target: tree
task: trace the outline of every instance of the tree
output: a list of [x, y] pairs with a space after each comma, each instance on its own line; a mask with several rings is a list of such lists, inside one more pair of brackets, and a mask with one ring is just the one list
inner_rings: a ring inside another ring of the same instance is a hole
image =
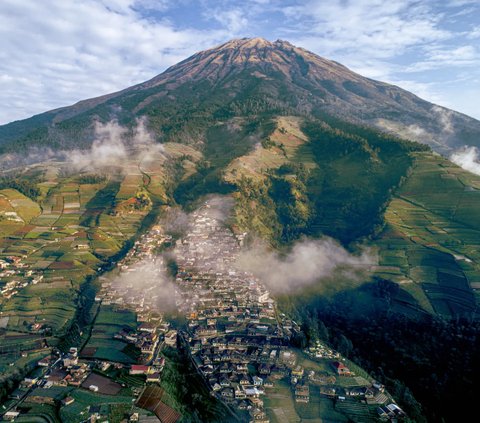
[[338, 344], [337, 348], [339, 352], [343, 355], [349, 357], [353, 349], [353, 345], [351, 341], [345, 336], [341, 333], [338, 339]]

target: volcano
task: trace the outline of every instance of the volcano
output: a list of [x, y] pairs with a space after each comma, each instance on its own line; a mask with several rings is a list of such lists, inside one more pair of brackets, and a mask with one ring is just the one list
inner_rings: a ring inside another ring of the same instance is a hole
[[195, 54], [148, 81], [112, 94], [81, 101], [74, 105], [54, 110], [0, 127], [0, 149], [5, 152], [41, 145], [56, 148], [86, 147], [92, 140], [93, 122], [116, 119], [123, 124], [132, 124], [138, 117], [147, 116], [149, 128], [159, 139], [192, 142], [201, 140], [208, 126], [235, 117], [294, 115], [318, 118], [326, 116], [379, 129], [415, 141], [427, 144], [440, 153], [448, 154], [451, 150], [464, 145], [480, 145], [480, 122], [465, 115], [428, 102], [396, 86], [366, 78], [337, 63], [281, 40], [271, 42], [261, 38], [244, 38], [229, 41], [221, 45]]

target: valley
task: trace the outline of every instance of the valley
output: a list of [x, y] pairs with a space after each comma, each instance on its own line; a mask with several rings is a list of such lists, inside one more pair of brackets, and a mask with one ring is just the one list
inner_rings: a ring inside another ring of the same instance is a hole
[[[199, 376], [197, 391], [202, 405], [195, 408], [211, 421], [281, 421], [286, 413], [296, 421], [333, 417], [340, 421], [368, 421], [372, 419], [402, 417], [403, 413], [381, 384], [371, 378], [366, 372], [326, 345], [318, 341], [304, 350], [292, 346], [291, 341], [301, 330], [299, 326], [276, 308], [275, 302], [257, 278], [238, 268], [237, 257], [242, 247], [242, 234], [235, 235], [228, 226], [233, 202], [226, 197], [211, 197], [190, 215], [186, 231], [174, 244], [172, 236], [164, 233], [163, 227], [166, 217], [136, 241], [132, 249], [114, 268], [98, 279], [98, 291], [88, 310], [89, 318], [85, 320], [78, 339], [69, 338], [71, 344], [66, 352], [49, 346], [37, 359], [38, 369], [23, 380], [6, 405], [7, 412], [18, 413], [18, 422], [32, 418], [79, 422], [87, 416], [107, 417], [115, 423], [125, 416], [148, 415], [152, 412], [162, 421], [175, 422], [182, 416], [187, 422], [193, 410], [178, 402], [181, 394], [170, 369], [183, 353]], [[175, 243], [176, 280], [168, 281], [166, 259]], [[286, 408], [275, 405], [280, 396], [291, 404]], [[100, 405], [98, 409], [87, 406], [91, 400]], [[206, 388], [215, 399], [207, 398]]]
[[[102, 174], [83, 172], [71, 174], [68, 162], [55, 162], [26, 168], [16, 177], [22, 180], [34, 179], [41, 193], [34, 201], [14, 189], [2, 189], [1, 196], [5, 204], [2, 210], [0, 249], [1, 276], [0, 285], [2, 292], [0, 300], [0, 366], [4, 383], [10, 376], [17, 377], [34, 363], [44, 345], [55, 346], [67, 336], [69, 342], [78, 341], [77, 321], [87, 318], [82, 310], [93, 294], [91, 283], [97, 275], [108, 269], [131, 248], [136, 238], [152, 224], [162, 212], [165, 203], [164, 166], [136, 158], [132, 161], [104, 168]], [[182, 155], [187, 147], [172, 145], [165, 148], [172, 160]], [[35, 179], [43, 175], [41, 183]]]
[[[480, 287], [480, 177], [452, 163], [446, 156], [466, 142], [478, 146], [480, 122], [427, 102], [399, 88], [365, 78], [340, 65], [282, 41], [272, 42], [256, 38], [236, 40], [194, 55], [151, 80], [122, 91], [0, 127], [0, 397], [5, 411], [20, 412], [15, 421], [81, 421], [92, 417], [112, 421], [355, 421], [458, 421], [459, 409], [476, 399], [480, 329], [478, 306]], [[236, 259], [247, 251], [256, 271], [245, 268]]]
[[[144, 274], [144, 269], [135, 267], [136, 260], [150, 256], [160, 245], [155, 244], [163, 232], [141, 234], [160, 217], [168, 215], [173, 174], [184, 174], [177, 190], [189, 185], [203, 154], [188, 146], [166, 144], [157, 161], [135, 160], [117, 172], [111, 168], [105, 176], [91, 173], [63, 175], [64, 164], [44, 165], [46, 180], [37, 185], [44, 191], [36, 202], [13, 189], [4, 189], [6, 218], [14, 219], [5, 224], [4, 250], [5, 293], [2, 305], [2, 359], [7, 383], [28, 373], [53, 346], [64, 350], [76, 345], [81, 346], [80, 359], [114, 361], [130, 367], [158, 345], [134, 346], [118, 335], [124, 330], [135, 331], [140, 318], [151, 318], [136, 307], [127, 313], [128, 303], [138, 304], [135, 292], [116, 288], [103, 276], [95, 277], [116, 264]], [[375, 313], [375, 306], [388, 309], [413, 319], [429, 314], [451, 316], [476, 312], [478, 267], [476, 241], [477, 178], [429, 151], [407, 152], [411, 164], [385, 207], [383, 220], [370, 220], [371, 209], [359, 209], [373, 234], [368, 243], [379, 252], [379, 260], [370, 277], [393, 282], [398, 289], [390, 290], [388, 303], [379, 300], [376, 291], [364, 290], [351, 309], [352, 316]], [[298, 118], [283, 117], [274, 121], [264, 135], [265, 142], [259, 142], [249, 151], [218, 165], [231, 194], [229, 225], [247, 241], [252, 234], [263, 237], [281, 249], [302, 235], [317, 236], [323, 233], [341, 238], [351, 221], [350, 215], [322, 215], [321, 226], [314, 225], [318, 210], [313, 198], [326, 199], [320, 207], [333, 211], [335, 206], [328, 204], [328, 194], [338, 202], [342, 197], [326, 192], [324, 165], [317, 157], [327, 160], [330, 167], [338, 162], [335, 186], [357, 186], [361, 194], [364, 182], [362, 173], [341, 172], [340, 168], [359, 154], [357, 149], [342, 151], [339, 156], [316, 156], [306, 129]], [[188, 283], [190, 273], [183, 270], [198, 263], [211, 263], [209, 268], [234, 262], [225, 253], [239, 248], [226, 230], [224, 244], [203, 245], [209, 236], [201, 226], [192, 232], [176, 271], [185, 272], [177, 280], [187, 293], [196, 292]], [[266, 396], [260, 411], [273, 421], [282, 413], [275, 404], [276, 394], [289, 399], [295, 418], [322, 412], [349, 416], [349, 410], [342, 402], [338, 411], [333, 404], [344, 388], [338, 386], [336, 396], [321, 394], [326, 388], [314, 383], [309, 388], [313, 394], [307, 406], [297, 403], [289, 384], [281, 380], [276, 385], [280, 393]], [[298, 336], [310, 331], [304, 312], [297, 314], [294, 297], [286, 301], [280, 296], [280, 307], [291, 317], [296, 316]], [[285, 191], [277, 199], [274, 187], [284, 183], [293, 195], [295, 207], [284, 214], [281, 203], [289, 198]], [[330, 348], [314, 335], [294, 354], [300, 363], [304, 360], [302, 348]], [[219, 186], [202, 184], [196, 186], [197, 192], [184, 203], [191, 208], [196, 198]], [[347, 280], [326, 290], [331, 296], [358, 285]], [[311, 365], [303, 369], [334, 376], [330, 365]], [[299, 301], [307, 294], [307, 304], [316, 294], [313, 288], [299, 294]], [[165, 277], [158, 273], [145, 272], [145, 278], [156, 281]], [[371, 406], [358, 414], [375, 416], [376, 407]], [[39, 174], [39, 166], [25, 170], [25, 175]], [[205, 382], [200, 377], [198, 388], [205, 395]], [[149, 199], [141, 205], [140, 192], [145, 192]], [[179, 403], [166, 401], [186, 413]], [[102, 300], [102, 307], [94, 302], [95, 296]], [[186, 350], [193, 348], [189, 341], [184, 341]], [[454, 209], [450, 206], [452, 198], [456, 198]], [[162, 329], [158, 339], [169, 331]], [[181, 395], [173, 390], [172, 399]], [[13, 209], [19, 218], [9, 214]], [[219, 391], [219, 402], [225, 400]], [[288, 339], [296, 337], [289, 331]], [[155, 283], [149, 289], [156, 292]], [[217, 410], [218, 405], [206, 409]]]

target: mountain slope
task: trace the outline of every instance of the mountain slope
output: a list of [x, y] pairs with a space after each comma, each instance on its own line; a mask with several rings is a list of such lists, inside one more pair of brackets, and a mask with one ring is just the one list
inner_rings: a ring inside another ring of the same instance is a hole
[[[282, 310], [292, 315], [301, 324], [305, 342], [323, 338], [363, 364], [392, 390], [413, 420], [422, 422], [422, 410], [405, 384], [420, 398], [431, 421], [455, 421], [456, 405], [475, 400], [473, 375], [478, 367], [480, 260], [478, 241], [480, 237], [480, 177], [468, 173], [423, 145], [399, 137], [420, 140], [445, 153], [459, 145], [480, 141], [480, 123], [463, 115], [433, 105], [397, 87], [366, 79], [337, 64], [281, 41], [271, 43], [261, 39], [234, 40], [213, 49], [196, 54], [149, 81], [127, 89], [0, 127], [0, 142], [6, 162], [18, 163], [18, 153], [33, 147], [27, 157], [40, 164], [13, 168], [0, 177], [0, 257], [10, 264], [20, 259], [21, 271], [0, 282], [0, 288], [13, 281], [30, 283], [31, 277], [44, 276], [41, 281], [0, 299], [6, 330], [21, 332], [40, 323], [50, 335], [49, 344], [81, 342], [78, 319], [87, 319], [85, 303], [94, 302], [95, 287], [90, 278], [125, 254], [140, 233], [159, 215], [179, 206], [187, 209], [208, 193], [230, 194], [234, 199], [232, 226], [236, 233], [248, 233], [266, 240], [284, 253], [302, 237], [317, 238], [331, 236], [352, 252], [362, 243], [378, 253], [379, 263], [361, 280], [345, 275], [341, 281], [324, 279], [283, 299]], [[17, 337], [13, 349], [6, 352], [19, 358], [17, 346], [25, 342]], [[31, 344], [40, 342], [43, 333], [28, 333]], [[3, 359], [0, 370], [15, 370]], [[6, 340], [5, 332], [0, 331], [0, 344]], [[448, 369], [444, 378], [437, 369]]]
[[150, 128], [159, 139], [179, 138], [190, 142], [204, 133], [209, 124], [236, 116], [287, 114], [317, 117], [328, 115], [378, 128], [414, 140], [428, 144], [441, 153], [465, 144], [478, 145], [480, 141], [480, 122], [467, 116], [427, 102], [398, 87], [362, 77], [338, 63], [325, 59], [285, 41], [270, 42], [260, 38], [233, 40], [214, 48], [197, 53], [148, 81], [109, 95], [82, 101], [72, 106], [58, 109], [0, 127], [0, 146], [6, 151], [38, 145], [65, 148], [88, 146], [93, 138], [93, 121], [116, 119], [131, 126], [137, 117], [145, 115], [149, 117]]

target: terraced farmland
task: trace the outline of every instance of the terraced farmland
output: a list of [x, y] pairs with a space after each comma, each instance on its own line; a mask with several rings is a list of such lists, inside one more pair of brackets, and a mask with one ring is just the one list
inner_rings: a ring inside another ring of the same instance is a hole
[[479, 294], [475, 290], [480, 280], [480, 193], [479, 187], [480, 178], [463, 170], [439, 156], [428, 153], [416, 153], [413, 172], [391, 201], [385, 213], [386, 227], [378, 243], [380, 247], [380, 267], [377, 271], [381, 276], [401, 284], [404, 289], [410, 292], [424, 310], [431, 311], [447, 316], [470, 313], [476, 309]]
[[[37, 175], [40, 194], [35, 201], [13, 189], [0, 189], [0, 259], [13, 261], [7, 268], [5, 277], [0, 278], [0, 289], [10, 282], [16, 284], [11, 295], [0, 297], [0, 317], [2, 321], [0, 344], [5, 345], [9, 333], [26, 333], [34, 338], [30, 344], [32, 350], [40, 349], [44, 335], [62, 337], [70, 326], [76, 313], [80, 290], [83, 283], [114, 256], [135, 236], [151, 209], [151, 203], [137, 205], [135, 196], [141, 189], [149, 197], [148, 185], [151, 181], [139, 167], [139, 163], [133, 160], [124, 167], [108, 175], [71, 175], [65, 164], [60, 163], [34, 166], [25, 170], [19, 177], [28, 179], [31, 173]], [[98, 353], [110, 351], [109, 340], [98, 346]], [[162, 183], [162, 175], [156, 181], [157, 189]], [[122, 207], [125, 202], [132, 203], [135, 207]], [[5, 361], [15, 360], [19, 358], [13, 355]], [[128, 356], [121, 355], [125, 362], [131, 360]], [[10, 342], [12, 352], [17, 348]], [[121, 347], [112, 350], [121, 353]]]
[[136, 317], [134, 313], [126, 310], [118, 310], [112, 306], [101, 306], [99, 313], [97, 317], [88, 342], [82, 352], [82, 356], [90, 358], [96, 358], [125, 363], [135, 363], [134, 350], [128, 346], [126, 342], [114, 339], [114, 335], [124, 329], [134, 331], [137, 327]]

